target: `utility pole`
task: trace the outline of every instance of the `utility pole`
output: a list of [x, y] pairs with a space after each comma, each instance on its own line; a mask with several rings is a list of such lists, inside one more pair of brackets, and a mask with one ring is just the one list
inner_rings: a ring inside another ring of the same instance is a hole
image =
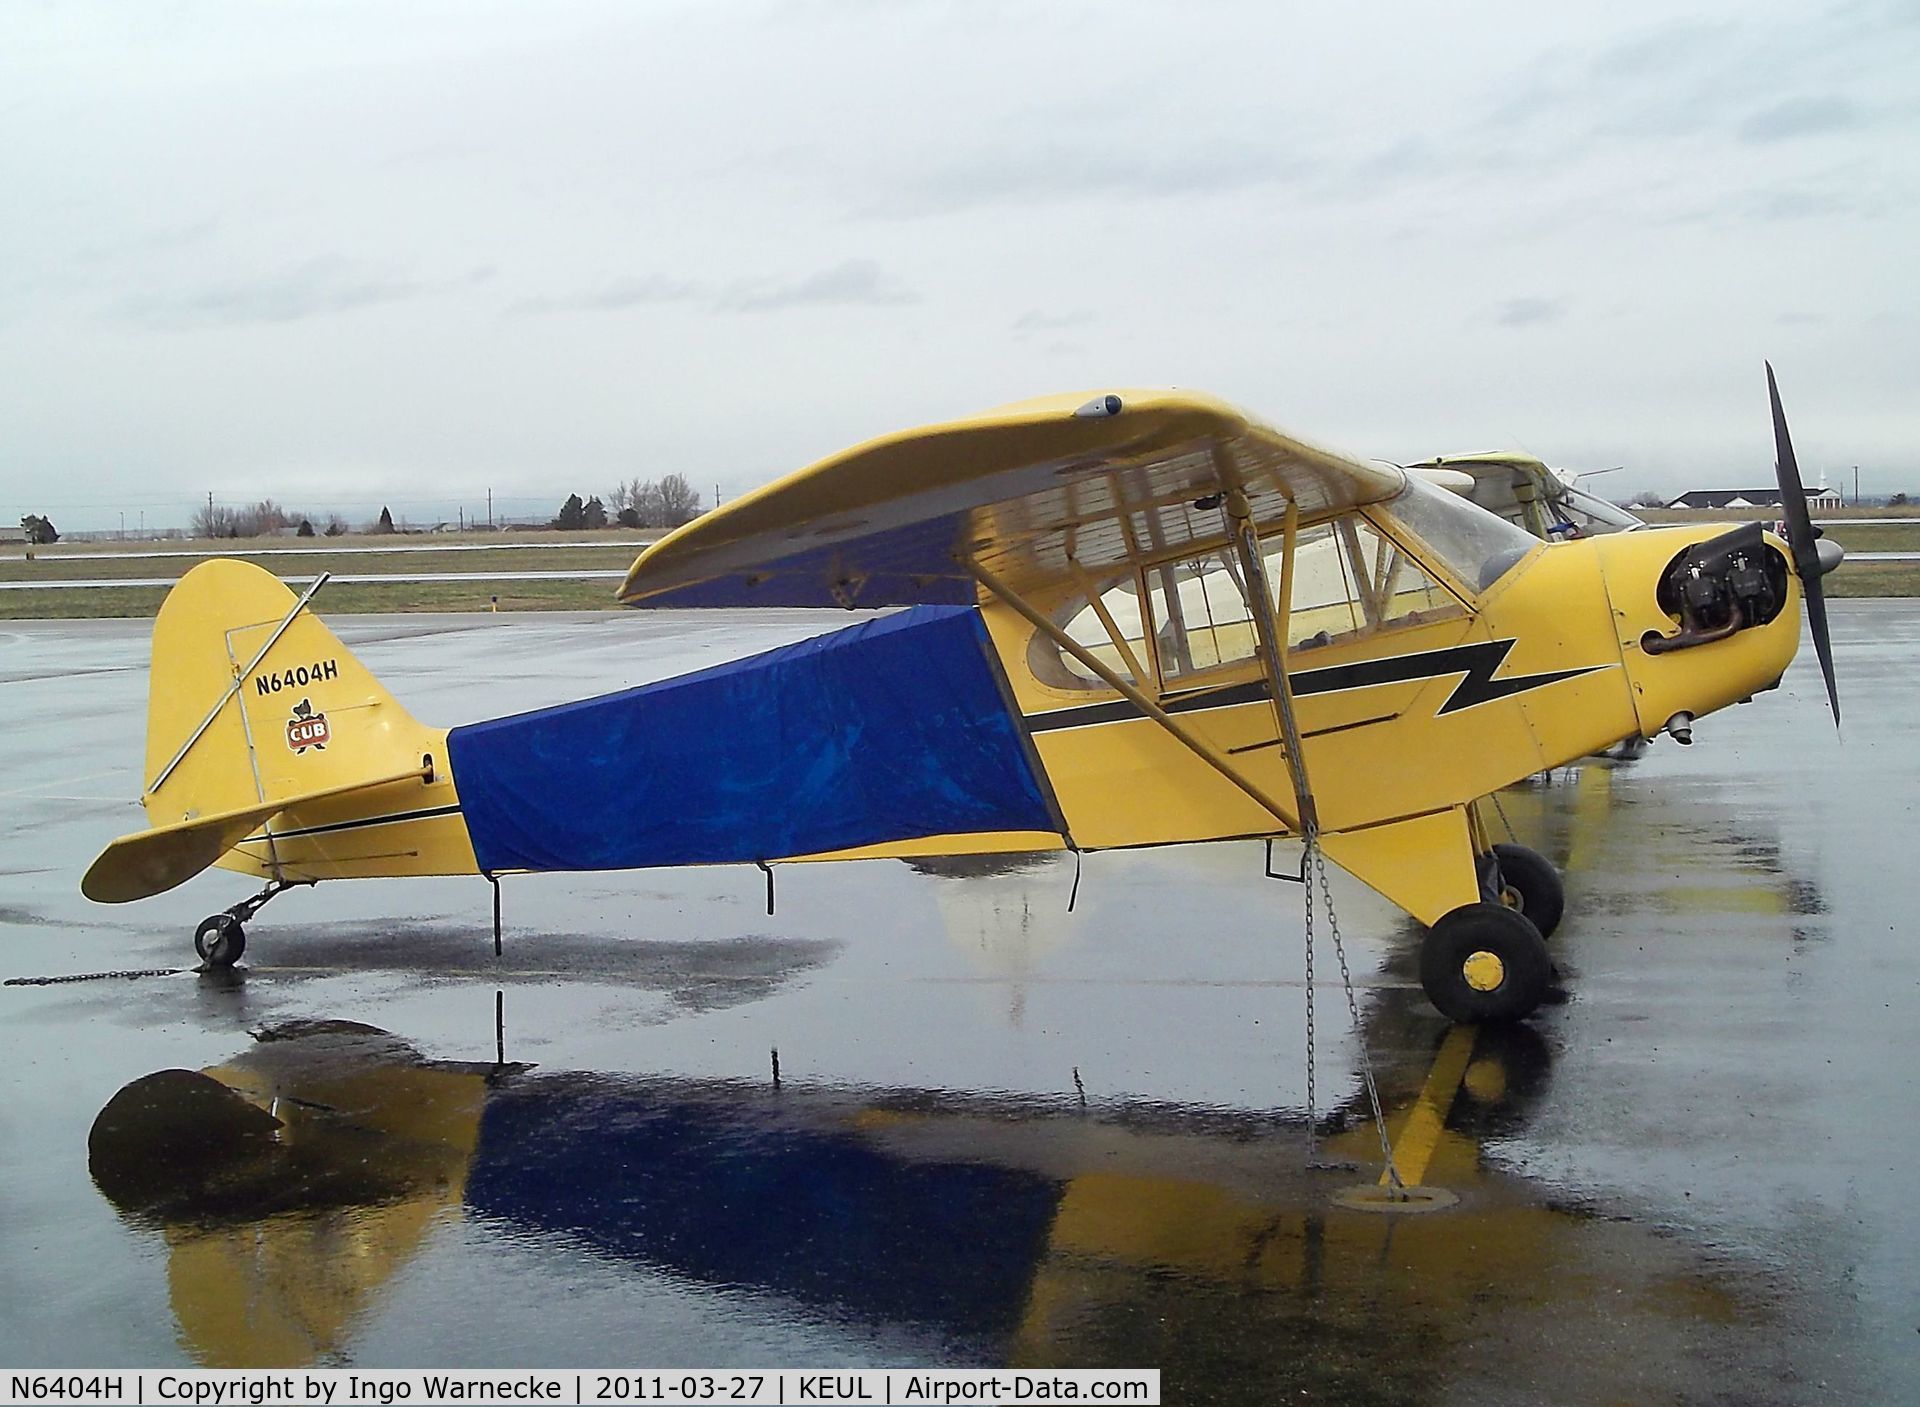
[[1859, 467], [1857, 463], [1854, 467], [1854, 495], [1853, 502], [1856, 507], [1860, 504], [1859, 472]]
[[487, 495], [487, 517], [488, 527], [491, 531], [494, 525], [492, 500], [493, 496], [490, 486], [486, 491]]

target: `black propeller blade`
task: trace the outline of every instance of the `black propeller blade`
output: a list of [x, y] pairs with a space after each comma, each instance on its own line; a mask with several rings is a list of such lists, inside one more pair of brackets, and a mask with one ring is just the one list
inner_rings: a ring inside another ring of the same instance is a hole
[[1821, 580], [1825, 567], [1817, 549], [1816, 538], [1771, 363], [1766, 364], [1776, 450], [1776, 479], [1782, 495], [1782, 510], [1795, 571], [1802, 581], [1806, 612], [1836, 727], [1840, 720], [1827, 617]]

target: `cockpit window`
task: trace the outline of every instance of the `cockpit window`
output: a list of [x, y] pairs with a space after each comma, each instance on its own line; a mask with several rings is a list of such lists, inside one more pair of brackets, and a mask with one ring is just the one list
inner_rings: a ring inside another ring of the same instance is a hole
[[1424, 544], [1436, 561], [1472, 590], [1486, 590], [1538, 545], [1538, 540], [1516, 525], [1416, 476], [1409, 475], [1406, 486], [1399, 495], [1374, 509]]
[[[1459, 602], [1397, 544], [1363, 518], [1350, 513], [1331, 522], [1301, 531], [1296, 545], [1288, 626], [1289, 649], [1303, 649], [1350, 640], [1383, 628], [1425, 623], [1465, 613]], [[1278, 579], [1279, 538], [1263, 544], [1273, 555], [1268, 570]]]
[[[1125, 679], [1168, 687], [1192, 677], [1255, 658], [1257, 643], [1256, 630], [1237, 567], [1224, 548], [1186, 559], [1155, 564], [1108, 583], [1094, 596], [1079, 598], [1058, 615], [1066, 634]], [[1037, 635], [1029, 656], [1036, 678], [1059, 688], [1105, 688], [1087, 666]], [[1145, 580], [1145, 609], [1140, 587]]]
[[[1150, 564], [1101, 582], [1057, 609], [1053, 616], [1067, 635], [1120, 677], [1162, 693], [1194, 686], [1212, 676], [1230, 679], [1255, 667], [1260, 643], [1252, 597], [1232, 549], [1223, 544], [1187, 558]], [[1393, 537], [1358, 512], [1300, 530], [1292, 567], [1285, 640], [1289, 649], [1306, 649], [1358, 639], [1380, 630], [1419, 625], [1466, 614], [1460, 599]], [[1056, 689], [1105, 688], [1094, 670], [1037, 632], [1027, 652], [1034, 678]], [[1262, 566], [1270, 591], [1283, 582], [1283, 536], [1274, 532], [1261, 540]], [[1535, 540], [1518, 532], [1519, 542], [1530, 545]]]

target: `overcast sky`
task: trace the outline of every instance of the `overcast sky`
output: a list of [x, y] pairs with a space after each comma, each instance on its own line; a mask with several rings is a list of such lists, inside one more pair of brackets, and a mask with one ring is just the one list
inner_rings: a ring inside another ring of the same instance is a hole
[[1628, 466], [1595, 487], [1618, 492], [1770, 477], [1763, 356], [1775, 362], [1804, 465], [1883, 492], [1920, 483], [1920, 2], [1300, 5], [1244, 0], [1157, 5], [808, 0], [774, 3], [53, 3], [13, 0], [0, 9], [0, 516], [47, 511], [63, 529], [182, 523], [207, 492], [330, 508], [386, 500], [415, 521], [497, 501], [552, 512], [565, 493], [675, 471], [730, 495], [867, 436], [1050, 391], [1161, 383], [1207, 389], [1310, 437], [1385, 459], [1520, 446], [1568, 467]]

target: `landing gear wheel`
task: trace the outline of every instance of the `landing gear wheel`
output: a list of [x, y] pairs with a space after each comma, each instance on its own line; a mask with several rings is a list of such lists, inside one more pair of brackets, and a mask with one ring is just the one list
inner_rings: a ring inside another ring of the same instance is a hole
[[202, 921], [195, 933], [194, 944], [196, 952], [209, 968], [231, 968], [244, 953], [246, 942], [244, 928], [240, 920], [231, 913], [221, 912]]
[[1434, 924], [1424, 939], [1418, 960], [1422, 986], [1433, 1005], [1452, 1021], [1464, 1023], [1501, 1023], [1521, 1020], [1538, 1008], [1548, 991], [1552, 968], [1543, 937], [1522, 913], [1497, 903], [1481, 902], [1456, 908]]
[[1545, 939], [1553, 934], [1565, 911], [1565, 892], [1561, 876], [1550, 862], [1537, 852], [1521, 845], [1501, 843], [1491, 847], [1498, 865], [1500, 882], [1499, 903], [1525, 916]]

